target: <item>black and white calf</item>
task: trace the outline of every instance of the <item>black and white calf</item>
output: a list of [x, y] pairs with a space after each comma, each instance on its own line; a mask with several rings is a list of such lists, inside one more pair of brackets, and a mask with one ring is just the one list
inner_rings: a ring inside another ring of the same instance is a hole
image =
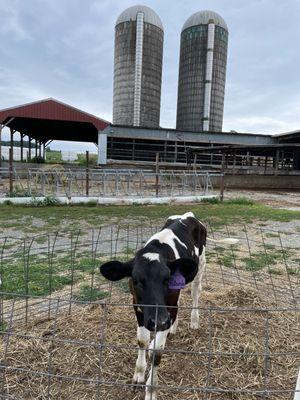
[[[141, 384], [145, 382], [146, 362], [146, 349], [153, 350], [155, 345], [154, 361], [150, 371], [147, 383], [145, 400], [156, 400], [156, 392], [154, 387], [158, 384], [157, 373], [157, 368], [160, 363], [162, 350], [164, 349], [166, 340], [169, 333], [175, 334], [178, 322], [177, 309], [180, 292], [186, 284], [192, 283], [192, 298], [193, 306], [190, 325], [191, 329], [198, 329], [199, 319], [198, 303], [201, 290], [201, 281], [205, 266], [206, 229], [202, 223], [197, 220], [192, 212], [188, 212], [183, 215], [170, 216], [161, 230], [150, 238], [143, 248], [139, 250], [131, 261], [124, 263], [117, 261], [112, 261], [102, 265], [100, 270], [104, 277], [112, 281], [116, 281], [126, 277], [130, 278], [129, 283], [133, 299], [134, 309], [138, 323], [137, 334], [139, 349], [134, 375], [133, 382]], [[225, 239], [218, 242], [233, 244], [238, 241], [234, 239]], [[155, 331], [155, 336], [150, 344], [150, 334]]]

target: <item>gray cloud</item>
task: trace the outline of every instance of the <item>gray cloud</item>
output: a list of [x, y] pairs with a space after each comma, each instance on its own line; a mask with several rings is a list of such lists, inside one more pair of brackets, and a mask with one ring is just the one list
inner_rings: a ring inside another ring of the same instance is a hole
[[[145, 2], [159, 14], [164, 24], [165, 35], [162, 98], [161, 126], [175, 127], [180, 33], [182, 25], [191, 14], [201, 9], [212, 9], [221, 14], [227, 22], [230, 32], [224, 123], [224, 130], [235, 130], [249, 132], [272, 133], [300, 128], [300, 84], [299, 73], [300, 55], [298, 42], [300, 37], [300, 0], [253, 0], [246, 2], [239, 0], [212, 0], [200, 3], [193, 0], [153, 0]], [[112, 111], [113, 47], [115, 20], [123, 9], [137, 3], [130, 0], [25, 0], [0, 0], [1, 25], [0, 30], [0, 109], [49, 97], [53, 97], [110, 120]]]

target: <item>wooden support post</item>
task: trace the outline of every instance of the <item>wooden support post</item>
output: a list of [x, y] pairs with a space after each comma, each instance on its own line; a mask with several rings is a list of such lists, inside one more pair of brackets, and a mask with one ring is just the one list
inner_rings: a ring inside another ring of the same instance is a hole
[[265, 156], [265, 161], [264, 170], [264, 174], [266, 174], [267, 170], [268, 160], [268, 156]]
[[157, 152], [156, 155], [156, 179], [155, 183], [156, 193], [156, 197], [160, 196], [159, 195], [159, 152]]
[[28, 136], [28, 160], [26, 161], [30, 162], [31, 160], [31, 138], [32, 137]]
[[46, 144], [44, 141], [43, 146], [43, 160], [46, 161]]
[[167, 162], [167, 141], [165, 141], [164, 144], [164, 162]]
[[2, 165], [2, 133], [3, 127], [4, 126], [0, 125], [0, 168]]
[[225, 182], [225, 155], [226, 154], [222, 153], [222, 162], [221, 173], [222, 173], [221, 177], [220, 188], [220, 199], [222, 202], [224, 198]]
[[12, 160], [13, 158], [13, 152], [14, 154], [13, 147], [13, 140], [14, 130], [13, 132], [12, 128], [10, 128], [10, 145]]
[[23, 161], [23, 138], [24, 136], [21, 132], [20, 135], [20, 157], [22, 163]]
[[41, 151], [42, 143], [43, 142], [39, 141], [39, 157], [41, 157]]
[[38, 154], [38, 142], [39, 141], [35, 140], [35, 158], [37, 158]]
[[274, 175], [277, 175], [278, 174], [279, 160], [279, 149], [276, 149], [276, 153], [275, 164]]
[[250, 154], [248, 150], [247, 152], [246, 161], [246, 165], [249, 166], [250, 164]]
[[10, 196], [12, 196], [13, 190], [13, 149], [12, 146], [9, 150], [9, 190]]
[[89, 151], [86, 151], [86, 195], [88, 198], [89, 194]]
[[236, 150], [234, 150], [233, 157], [233, 174], [236, 174]]
[[135, 158], [135, 139], [133, 139], [132, 146], [132, 159], [134, 162]]
[[193, 167], [193, 171], [196, 171], [197, 165], [197, 154], [196, 152], [194, 156]]

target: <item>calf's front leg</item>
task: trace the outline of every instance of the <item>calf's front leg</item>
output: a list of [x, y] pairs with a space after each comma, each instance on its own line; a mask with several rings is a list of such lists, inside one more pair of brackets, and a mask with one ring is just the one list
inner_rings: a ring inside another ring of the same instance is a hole
[[148, 330], [143, 326], [138, 326], [137, 329], [137, 339], [139, 347], [138, 353], [138, 357], [136, 363], [135, 370], [133, 378], [133, 383], [136, 384], [143, 384], [145, 381], [145, 374], [147, 365], [146, 358], [146, 351], [149, 346], [150, 340], [150, 331]]
[[205, 268], [206, 263], [205, 250], [205, 246], [203, 246], [202, 254], [200, 255], [199, 260], [199, 269], [197, 274], [192, 283], [192, 287], [191, 290], [192, 294], [193, 308], [191, 314], [191, 320], [190, 327], [193, 329], [198, 329], [199, 325], [199, 308], [198, 310], [199, 303], [199, 299], [202, 288], [202, 278]]
[[154, 339], [152, 341], [149, 348], [149, 358], [151, 363], [151, 367], [146, 385], [147, 385], [146, 390], [145, 400], [157, 400], [157, 390], [154, 386], [158, 386], [158, 377], [157, 370], [161, 360], [162, 352], [164, 349], [166, 341], [169, 332], [169, 328], [168, 330], [162, 331], [157, 332]]

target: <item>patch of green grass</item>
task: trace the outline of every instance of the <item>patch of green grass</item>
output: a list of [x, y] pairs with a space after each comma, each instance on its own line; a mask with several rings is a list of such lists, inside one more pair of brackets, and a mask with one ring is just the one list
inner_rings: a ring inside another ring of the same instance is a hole
[[31, 192], [27, 189], [25, 189], [21, 187], [15, 187], [13, 191], [12, 192], [8, 192], [6, 193], [6, 197], [13, 197], [11, 198], [20, 197], [30, 197], [34, 195], [35, 194]]
[[80, 286], [80, 289], [78, 293], [74, 294], [74, 298], [81, 301], [94, 301], [106, 298], [109, 296], [109, 293], [104, 291], [97, 288], [92, 287], [88, 284], [85, 283]]
[[252, 254], [251, 257], [244, 257], [240, 260], [245, 263], [245, 269], [251, 271], [257, 271], [261, 270], [266, 267], [272, 265], [281, 257], [281, 253], [279, 252], [274, 252], [271, 254], [267, 254], [263, 252], [264, 253], [260, 253]]
[[293, 275], [299, 275], [300, 273], [300, 268], [298, 267], [299, 268], [295, 267], [297, 268], [288, 267], [287, 270], [288, 274]]
[[271, 250], [275, 249], [275, 245], [269, 244], [265, 244], [261, 246], [263, 247], [267, 250]]
[[269, 271], [270, 274], [277, 275], [282, 275], [283, 273], [281, 270], [273, 268], [270, 268]]
[[233, 268], [234, 266], [234, 255], [231, 253], [227, 252], [227, 253], [219, 257], [218, 258], [219, 262], [224, 266], [229, 268]]
[[45, 198], [41, 200], [39, 199], [33, 198], [30, 205], [36, 207], [42, 207], [57, 206], [61, 204], [59, 200], [52, 196], [46, 196]]
[[220, 197], [214, 197], [212, 198], [203, 198], [201, 199], [201, 203], [215, 204], [219, 204], [221, 202], [219, 198]]
[[5, 321], [4, 321], [0, 323], [0, 335], [6, 332], [7, 332], [8, 328], [8, 323]]
[[268, 233], [265, 233], [265, 236], [269, 238], [278, 238], [279, 237], [277, 233], [270, 232], [266, 232]]
[[[20, 259], [23, 259], [21, 254], [20, 258], [16, 252], [12, 257], [2, 263], [2, 291], [8, 293], [22, 294], [26, 294], [30, 296], [44, 296], [61, 289], [65, 286], [76, 283], [80, 279], [82, 266], [74, 264], [73, 271], [71, 271], [70, 258], [69, 256], [62, 257], [60, 256], [53, 257], [52, 264], [52, 269], [50, 273], [49, 268], [49, 264], [46, 258], [38, 255], [30, 256], [28, 260], [28, 269]], [[9, 298], [12, 297], [7, 293], [6, 297]]]
[[[226, 224], [230, 225], [236, 223], [250, 223], [255, 220], [268, 221], [266, 220], [285, 222], [297, 219], [300, 220], [300, 212], [281, 209], [276, 209], [256, 203], [252, 204], [238, 204], [235, 202], [230, 201], [216, 204], [204, 203], [188, 205], [180, 205], [176, 204], [164, 205], [157, 205], [113, 206], [91, 207], [74, 205], [70, 206], [35, 207], [29, 206], [14, 206], [0, 205], [0, 225], [5, 226], [9, 223], [11, 227], [19, 227], [18, 221], [24, 217], [33, 217], [44, 221], [44, 225], [43, 229], [46, 231], [54, 228], [59, 229], [62, 224], [68, 220], [68, 227], [78, 228], [82, 228], [82, 223], [91, 227], [98, 227], [105, 221], [109, 221], [112, 217], [116, 220], [127, 219], [135, 219], [146, 218], [152, 222], [156, 220], [167, 218], [170, 215], [179, 214], [183, 214], [188, 211], [194, 212], [195, 216], [201, 220], [209, 220], [213, 228]], [[23, 225], [23, 230], [26, 232], [31, 229], [41, 230], [37, 228], [29, 224], [25, 226]]]
[[[41, 263], [31, 264], [28, 273], [28, 277], [24, 269], [24, 264], [3, 265], [2, 281], [2, 291], [7, 293], [24, 294], [31, 296], [45, 296], [56, 290], [62, 289], [66, 285], [68, 285], [77, 281], [78, 277], [74, 274], [73, 278], [68, 274], [64, 274], [56, 269], [53, 271], [51, 277], [49, 274], [48, 264], [40, 262]], [[11, 297], [10, 295], [6, 295], [7, 299]]]
[[[93, 273], [96, 268], [92, 259], [87, 257], [85, 258], [80, 258], [76, 260], [75, 265], [75, 269], [82, 272], [86, 272]], [[98, 261], [97, 259], [97, 263], [98, 265]]]
[[39, 236], [41, 237], [36, 237], [35, 240], [35, 242], [39, 244], [43, 244], [47, 242], [48, 239], [47, 236]]
[[60, 163], [62, 161], [61, 152], [61, 151], [50, 150], [46, 149], [46, 163]]
[[235, 205], [244, 205], [251, 206], [255, 204], [256, 203], [252, 200], [246, 197], [238, 197], [227, 201], [227, 203]]

